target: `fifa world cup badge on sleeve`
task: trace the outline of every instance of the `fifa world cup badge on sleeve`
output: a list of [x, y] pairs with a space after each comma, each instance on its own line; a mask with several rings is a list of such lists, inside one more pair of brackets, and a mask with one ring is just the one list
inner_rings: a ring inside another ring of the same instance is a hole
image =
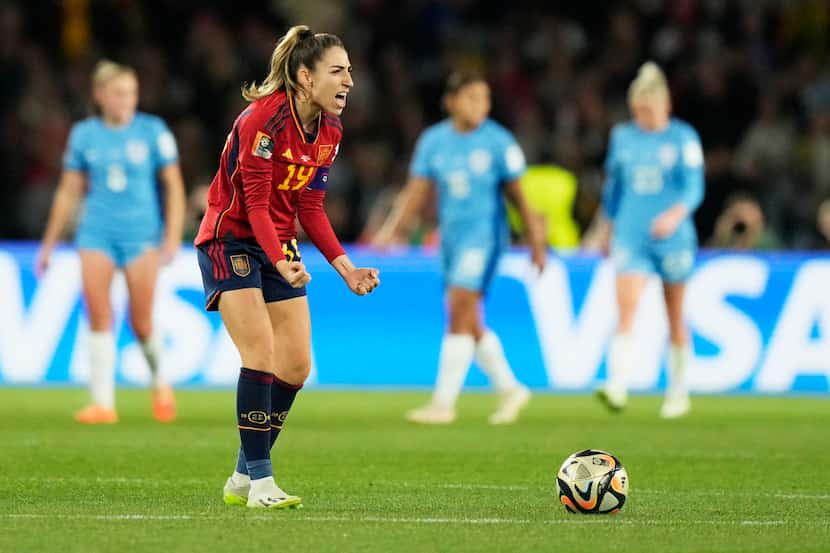
[[274, 142], [268, 135], [260, 131], [258, 132], [254, 141], [253, 150], [252, 152], [254, 156], [260, 157], [266, 159], [271, 159]]

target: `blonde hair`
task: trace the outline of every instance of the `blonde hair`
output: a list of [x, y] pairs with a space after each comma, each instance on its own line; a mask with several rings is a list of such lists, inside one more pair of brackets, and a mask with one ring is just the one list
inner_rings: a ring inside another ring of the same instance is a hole
[[288, 31], [278, 42], [272, 54], [269, 65], [270, 69], [269, 73], [263, 81], [258, 85], [254, 82], [242, 87], [242, 95], [245, 100], [251, 102], [272, 94], [282, 88], [287, 92], [295, 94], [301, 89], [296, 80], [296, 75], [300, 66], [304, 65], [311, 70], [329, 48], [337, 46], [343, 48], [343, 44], [339, 37], [325, 33], [314, 33], [305, 25], [292, 26]]
[[628, 90], [628, 100], [630, 105], [640, 97], [646, 96], [658, 99], [669, 100], [669, 90], [666, 77], [661, 68], [655, 62], [649, 61], [641, 65], [638, 71], [637, 77], [633, 80]]
[[102, 59], [95, 65], [91, 79], [93, 88], [98, 88], [113, 79], [124, 74], [128, 74], [137, 77], [136, 72], [132, 67], [114, 62], [107, 59]]

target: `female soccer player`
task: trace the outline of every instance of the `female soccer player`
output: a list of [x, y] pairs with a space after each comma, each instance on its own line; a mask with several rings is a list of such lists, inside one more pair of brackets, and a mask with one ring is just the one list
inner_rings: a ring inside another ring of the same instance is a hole
[[243, 89], [243, 97], [251, 103], [237, 118], [228, 136], [217, 173], [208, 192], [208, 207], [195, 242], [205, 289], [207, 310], [218, 310], [243, 362], [237, 387], [237, 419], [241, 443], [236, 468], [223, 489], [224, 502], [258, 508], [285, 508], [300, 505], [300, 498], [283, 492], [273, 478], [270, 452], [296, 396], [311, 370], [310, 318], [305, 286], [311, 279], [300, 259], [294, 222], [297, 217], [309, 237], [356, 295], [369, 294], [379, 283], [377, 269], [354, 268], [335, 235], [323, 207], [329, 169], [338, 151], [343, 129], [338, 117], [346, 106], [346, 98], [353, 85], [350, 60], [340, 39], [332, 34], [315, 34], [305, 26], [294, 26], [278, 41], [270, 62], [270, 72], [263, 82]]
[[631, 335], [638, 302], [650, 274], [657, 274], [662, 280], [670, 330], [669, 379], [661, 416], [667, 419], [682, 416], [691, 409], [685, 378], [690, 355], [689, 340], [683, 321], [683, 303], [685, 284], [693, 269], [697, 244], [696, 232], [691, 216], [703, 198], [703, 156], [699, 139], [694, 129], [686, 123], [670, 117], [670, 95], [664, 74], [656, 64], [649, 62], [642, 65], [637, 76], [630, 86], [628, 96], [633, 122], [618, 125], [612, 131], [606, 165], [607, 180], [603, 194], [603, 210], [612, 223], [611, 256], [617, 271], [616, 288], [620, 323], [610, 349], [607, 384], [597, 394], [613, 411], [623, 408], [627, 399], [627, 379], [635, 353]]
[[407, 418], [415, 423], [434, 424], [451, 423], [455, 418], [455, 404], [473, 358], [492, 380], [501, 397], [500, 406], [490, 417], [491, 424], [506, 424], [514, 422], [530, 396], [529, 390], [517, 381], [505, 357], [499, 338], [483, 324], [482, 298], [492, 280], [500, 254], [509, 243], [504, 194], [514, 202], [527, 226], [533, 264], [540, 270], [544, 267], [546, 255], [543, 236], [527, 206], [517, 181], [525, 169], [524, 155], [510, 133], [488, 117], [491, 105], [489, 88], [482, 76], [474, 73], [454, 73], [448, 79], [444, 105], [450, 117], [427, 129], [420, 137], [410, 167], [410, 177], [397, 202], [399, 208], [393, 211], [375, 238], [375, 244], [382, 247], [396, 241], [398, 233], [407, 227], [420, 209], [432, 185], [437, 186], [439, 205], [439, 225], [444, 276], [449, 307], [449, 329], [442, 342], [436, 387], [430, 405], [408, 412]]
[[[114, 371], [116, 359], [116, 342], [112, 332], [111, 283], [116, 269], [124, 269], [129, 295], [130, 322], [152, 373], [153, 414], [158, 421], [167, 422], [175, 419], [175, 401], [171, 388], [163, 380], [159, 371], [161, 344], [153, 329], [153, 296], [160, 264], [171, 260], [179, 248], [184, 217], [185, 196], [175, 139], [163, 121], [157, 117], [136, 111], [138, 100], [138, 80], [133, 68], [105, 60], [98, 63], [92, 76], [93, 96], [101, 114], [76, 123], [72, 129], [64, 161], [64, 168], [51, 209], [36, 268], [39, 273], [46, 270], [51, 252], [83, 196], [85, 203], [76, 234], [76, 244], [80, 255], [84, 296], [91, 330], [89, 341], [89, 376], [92, 404], [75, 414], [75, 419], [82, 423], [114, 423], [118, 420], [114, 399]], [[159, 198], [158, 183], [163, 185], [164, 199]]]

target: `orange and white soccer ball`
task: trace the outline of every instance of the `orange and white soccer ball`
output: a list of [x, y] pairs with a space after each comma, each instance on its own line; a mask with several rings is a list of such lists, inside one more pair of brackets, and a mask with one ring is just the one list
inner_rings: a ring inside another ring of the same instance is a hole
[[564, 461], [557, 475], [557, 483], [560, 501], [569, 512], [587, 514], [617, 514], [626, 502], [629, 490], [629, 479], [626, 471], [619, 459], [606, 451], [587, 449], [571, 455]]

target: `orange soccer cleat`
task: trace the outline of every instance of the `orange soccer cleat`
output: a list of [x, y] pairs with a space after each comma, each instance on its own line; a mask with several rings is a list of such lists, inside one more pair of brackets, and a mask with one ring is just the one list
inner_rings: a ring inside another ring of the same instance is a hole
[[174, 421], [176, 417], [176, 408], [175, 397], [172, 388], [166, 384], [161, 386], [153, 391], [153, 416], [157, 421], [166, 423]]
[[113, 409], [96, 404], [92, 404], [75, 413], [74, 418], [77, 422], [84, 424], [112, 424], [118, 422], [118, 417], [117, 412]]

